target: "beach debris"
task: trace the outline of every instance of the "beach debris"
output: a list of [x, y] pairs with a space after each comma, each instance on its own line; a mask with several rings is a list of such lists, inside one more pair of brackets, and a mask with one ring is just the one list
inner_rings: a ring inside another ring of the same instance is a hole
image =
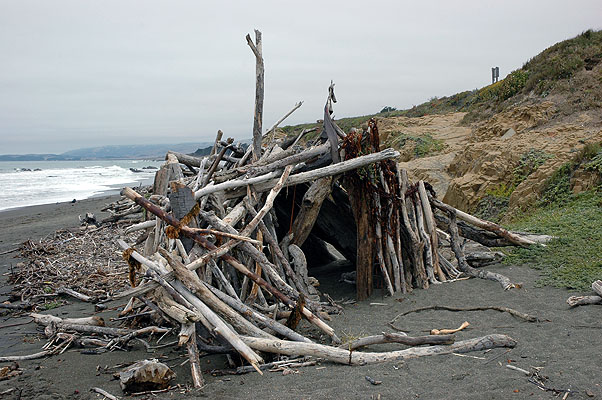
[[403, 333], [383, 333], [379, 335], [368, 336], [357, 339], [347, 343], [342, 344], [338, 347], [352, 351], [361, 347], [377, 344], [392, 343], [399, 343], [408, 346], [435, 345], [453, 344], [455, 340], [454, 336], [445, 334], [437, 335], [411, 337]]
[[371, 377], [366, 375], [365, 378], [370, 384], [374, 385], [378, 385], [382, 384], [382, 381], [376, 380], [375, 379]]
[[96, 219], [95, 215], [91, 212], [87, 212], [84, 216], [80, 215], [78, 217], [81, 225], [84, 226], [91, 225], [95, 225], [96, 227], [100, 226], [99, 222]]
[[20, 375], [23, 373], [23, 368], [22, 370], [17, 362], [13, 362], [11, 365], [2, 367], [0, 369], [0, 381], [7, 380]]
[[592, 289], [597, 295], [581, 296], [572, 296], [567, 299], [567, 303], [570, 307], [574, 307], [582, 305], [602, 304], [602, 280], [597, 280], [592, 283]]
[[531, 376], [532, 374], [532, 373], [528, 371], [510, 364], [506, 364], [505, 367], [522, 373], [527, 376]]
[[443, 335], [452, 334], [460, 331], [466, 328], [470, 325], [469, 322], [465, 321], [461, 324], [461, 326], [455, 329], [440, 329], [442, 330], [436, 329], [432, 329], [430, 332], [431, 335]]
[[119, 400], [120, 398], [111, 394], [106, 391], [102, 389], [97, 387], [94, 387], [89, 390], [92, 392], [94, 392], [99, 394], [110, 400]]
[[436, 305], [432, 306], [421, 307], [403, 312], [395, 316], [388, 324], [394, 324], [399, 318], [412, 313], [416, 313], [431, 310], [441, 310], [454, 312], [477, 311], [491, 310], [508, 313], [519, 319], [529, 322], [539, 322], [540, 319], [532, 315], [520, 312], [511, 308], [499, 306], [489, 306], [467, 307], [453, 307], [447, 306]]
[[127, 280], [127, 266], [123, 264], [123, 259], [110, 244], [116, 235], [123, 235], [123, 227], [117, 224], [109, 229], [99, 229], [81, 231], [77, 229], [62, 229], [37, 241], [30, 240], [22, 244], [20, 250], [22, 260], [12, 268], [8, 280], [12, 285], [10, 301], [25, 300], [26, 308], [33, 308], [40, 311], [54, 308], [59, 305], [59, 296], [65, 295], [82, 301], [93, 302], [111, 295], [129, 286]]
[[126, 368], [119, 372], [119, 379], [122, 390], [126, 393], [131, 393], [152, 390], [161, 390], [169, 387], [169, 382], [177, 376], [166, 364], [162, 363], [155, 359], [151, 360], [141, 360]]

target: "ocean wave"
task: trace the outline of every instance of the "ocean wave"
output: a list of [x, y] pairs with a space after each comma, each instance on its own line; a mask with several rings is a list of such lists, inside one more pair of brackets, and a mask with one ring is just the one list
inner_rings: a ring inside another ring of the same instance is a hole
[[40, 167], [34, 168], [20, 167], [9, 172], [4, 168], [0, 174], [0, 185], [3, 189], [0, 193], [0, 210], [28, 206], [84, 199], [128, 185], [137, 185], [143, 182], [149, 183], [156, 171], [151, 169], [140, 172], [134, 172], [129, 169], [131, 165], [130, 160], [124, 160], [123, 166], [111, 163], [111, 165], [102, 165], [97, 162], [70, 164], [56, 166], [49, 162], [48, 168]]

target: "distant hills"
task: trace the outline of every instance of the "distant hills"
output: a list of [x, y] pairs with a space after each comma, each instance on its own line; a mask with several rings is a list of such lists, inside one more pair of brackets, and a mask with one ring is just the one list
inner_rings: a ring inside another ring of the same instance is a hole
[[114, 159], [163, 159], [169, 150], [185, 153], [193, 153], [198, 150], [213, 146], [213, 142], [198, 142], [194, 143], [167, 144], [145, 145], [113, 145], [78, 149], [69, 151], [59, 154], [14, 154], [0, 155], [0, 161], [58, 161], [81, 160]]

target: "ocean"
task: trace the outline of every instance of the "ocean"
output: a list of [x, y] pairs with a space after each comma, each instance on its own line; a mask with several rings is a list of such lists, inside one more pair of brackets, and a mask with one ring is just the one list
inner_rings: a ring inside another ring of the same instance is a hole
[[[125, 186], [133, 187], [152, 183], [156, 169], [142, 169], [146, 167], [158, 167], [164, 162], [160, 161], [138, 160], [102, 160], [98, 161], [0, 161], [0, 211], [5, 210], [35, 205], [49, 204], [84, 199], [99, 195], [116, 193]], [[133, 173], [130, 168], [142, 171]]]

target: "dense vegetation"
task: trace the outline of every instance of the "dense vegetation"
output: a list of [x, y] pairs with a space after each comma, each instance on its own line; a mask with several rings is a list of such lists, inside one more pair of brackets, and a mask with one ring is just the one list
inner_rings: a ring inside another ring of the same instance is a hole
[[508, 264], [526, 264], [537, 269], [541, 270], [543, 277], [539, 284], [586, 290], [590, 287], [592, 282], [597, 279], [602, 279], [602, 228], [602, 188], [574, 195], [570, 194], [561, 201], [555, 202], [546, 206], [539, 206], [528, 214], [519, 217], [509, 225], [511, 229], [552, 235], [557, 237], [545, 247], [535, 246], [527, 249], [519, 248], [504, 251], [508, 252], [508, 256], [504, 262]]
[[[585, 147], [574, 161], [563, 165], [549, 178], [538, 204], [530, 212], [515, 217], [510, 225], [512, 229], [552, 235], [559, 237], [544, 247], [532, 247], [528, 249], [511, 249], [505, 263], [527, 263], [537, 269], [541, 269], [544, 276], [540, 283], [579, 289], [587, 289], [595, 279], [602, 279], [602, 210], [602, 142]], [[580, 167], [598, 174], [598, 187], [590, 191], [574, 195], [571, 190], [571, 177]]]

